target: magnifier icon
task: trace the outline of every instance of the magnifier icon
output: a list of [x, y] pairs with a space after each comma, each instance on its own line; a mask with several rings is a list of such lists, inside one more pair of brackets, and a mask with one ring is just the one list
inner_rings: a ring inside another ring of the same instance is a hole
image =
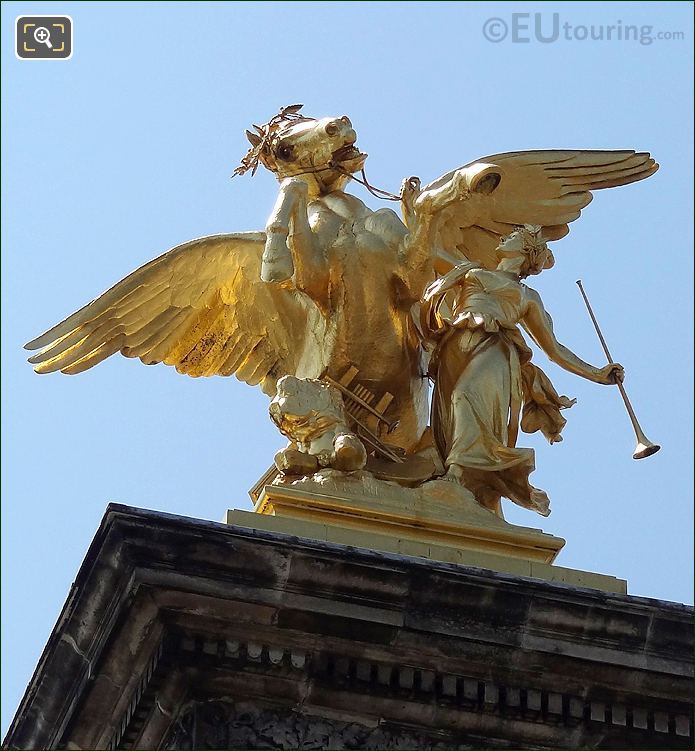
[[33, 36], [36, 42], [44, 44], [50, 49], [54, 48], [50, 40], [50, 33], [48, 29], [44, 27], [39, 27], [34, 30]]

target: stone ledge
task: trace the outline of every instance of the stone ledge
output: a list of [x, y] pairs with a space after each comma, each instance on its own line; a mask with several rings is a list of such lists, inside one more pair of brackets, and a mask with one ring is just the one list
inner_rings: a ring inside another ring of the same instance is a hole
[[429, 543], [402, 537], [307, 520], [239, 510], [227, 510], [226, 523], [231, 525], [292, 535], [299, 537], [336, 543], [360, 549], [394, 553], [478, 568], [613, 593], [627, 594], [627, 581], [611, 576], [562, 567], [536, 561], [447, 545]]
[[[353, 717], [366, 727], [385, 717], [392, 728], [408, 726], [426, 734], [448, 727], [460, 746], [559, 748], [691, 748], [692, 672], [692, 607], [394, 553], [364, 550], [336, 543], [110, 505], [92, 543], [4, 743], [5, 748], [110, 748], [116, 733], [124, 729], [122, 748], [159, 748], [188, 707], [247, 697], [282, 714], [292, 707], [305, 707], [306, 717]], [[175, 650], [165, 646], [183, 634]]]

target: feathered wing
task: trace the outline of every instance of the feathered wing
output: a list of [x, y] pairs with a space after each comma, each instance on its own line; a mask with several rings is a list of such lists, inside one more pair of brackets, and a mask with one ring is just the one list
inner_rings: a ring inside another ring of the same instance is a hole
[[201, 238], [178, 246], [136, 270], [103, 294], [25, 346], [40, 352], [29, 359], [38, 374], [59, 371], [69, 374], [83, 372], [118, 351], [127, 357], [138, 357], [146, 364], [164, 363], [175, 366], [178, 372], [193, 376], [234, 375], [252, 385], [261, 384], [265, 393], [274, 394], [276, 380], [283, 375], [290, 374], [318, 377], [322, 365], [309, 357], [312, 342], [321, 336], [324, 320], [312, 299], [297, 290], [264, 283], [260, 278], [260, 262], [265, 240], [265, 233], [240, 233]]
[[[648, 177], [658, 170], [658, 165], [647, 152], [575, 150], [545, 150], [504, 153], [485, 157], [462, 167], [468, 192], [457, 201], [441, 210], [439, 215], [437, 244], [450, 252], [456, 249], [468, 259], [492, 268], [496, 265], [495, 252], [500, 236], [508, 234], [514, 226], [526, 223], [541, 225], [545, 239], [558, 240], [569, 232], [569, 225], [592, 200], [592, 191], [629, 184]], [[426, 186], [422, 192], [450, 185], [458, 170], [454, 170]]]

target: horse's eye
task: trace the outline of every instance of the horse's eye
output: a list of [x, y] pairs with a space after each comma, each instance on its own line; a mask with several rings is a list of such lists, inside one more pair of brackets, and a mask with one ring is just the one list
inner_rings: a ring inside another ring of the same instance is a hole
[[291, 160], [293, 156], [293, 147], [288, 145], [280, 145], [277, 150], [277, 155], [280, 159], [287, 160]]

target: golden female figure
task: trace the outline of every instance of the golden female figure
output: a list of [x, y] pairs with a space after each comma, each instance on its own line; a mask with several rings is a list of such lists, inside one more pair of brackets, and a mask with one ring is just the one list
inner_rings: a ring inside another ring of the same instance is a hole
[[520, 324], [550, 359], [568, 371], [600, 384], [611, 384], [623, 379], [623, 367], [613, 362], [601, 368], [589, 365], [556, 340], [551, 321], [538, 294], [520, 281], [553, 265], [553, 255], [540, 236], [540, 226], [525, 225], [514, 230], [498, 244], [498, 266], [492, 270], [464, 261], [428, 287], [424, 296], [423, 319], [425, 334], [437, 344], [431, 368], [436, 381], [432, 412], [433, 431], [447, 468], [446, 479], [466, 486], [481, 504], [501, 515], [500, 497], [504, 497], [546, 516], [550, 513], [547, 494], [529, 484], [529, 475], [535, 467], [533, 449], [515, 447], [519, 428], [529, 433], [541, 430], [551, 443], [561, 440], [560, 433], [566, 421], [559, 412], [575, 402], [557, 393], [545, 374], [531, 362], [532, 353], [518, 329]]

